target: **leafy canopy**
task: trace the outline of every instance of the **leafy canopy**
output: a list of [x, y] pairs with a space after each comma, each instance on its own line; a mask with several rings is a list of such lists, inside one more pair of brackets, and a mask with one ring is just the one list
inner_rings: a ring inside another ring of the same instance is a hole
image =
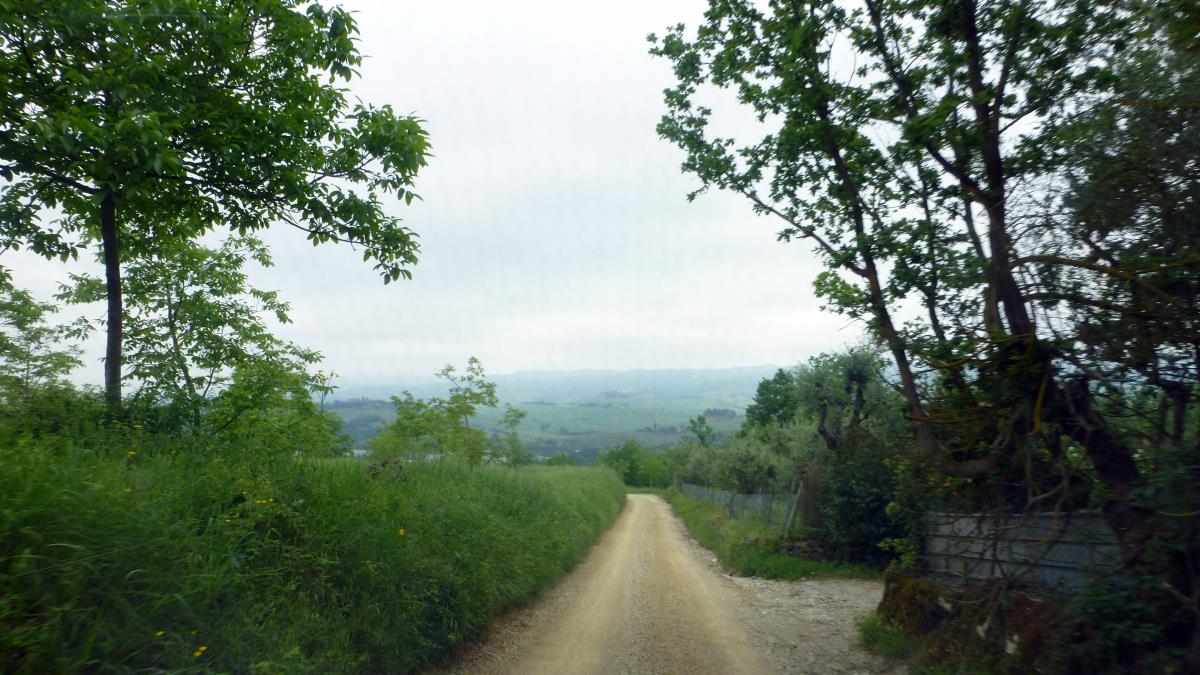
[[418, 250], [414, 234], [386, 211], [381, 197], [389, 193], [411, 202], [410, 183], [428, 155], [427, 137], [416, 118], [396, 115], [391, 108], [352, 103], [334, 83], [351, 79], [361, 59], [355, 44], [356, 23], [349, 11], [296, 0], [130, 0], [82, 0], [65, 4], [30, 0], [3, 0], [0, 5], [0, 169], [1, 249], [26, 247], [46, 257], [73, 257], [97, 235], [97, 205], [104, 195], [112, 195], [123, 218], [122, 247], [126, 253], [153, 250], [164, 242], [185, 240], [217, 226], [244, 233], [282, 222], [303, 230], [314, 244], [341, 240], [359, 245], [387, 281], [406, 276]]
[[406, 391], [401, 397], [391, 397], [398, 416], [366, 444], [374, 456], [385, 458], [403, 456], [419, 458], [442, 457], [460, 460], [470, 464], [492, 462], [520, 465], [532, 463], [532, 456], [524, 448], [515, 431], [527, 413], [507, 404], [500, 424], [501, 434], [492, 437], [483, 429], [471, 426], [471, 419], [480, 407], [495, 408], [500, 403], [494, 382], [487, 380], [483, 366], [477, 358], [470, 357], [466, 367], [461, 373], [452, 365], [447, 365], [435, 375], [449, 383], [448, 394], [443, 397], [418, 398]]

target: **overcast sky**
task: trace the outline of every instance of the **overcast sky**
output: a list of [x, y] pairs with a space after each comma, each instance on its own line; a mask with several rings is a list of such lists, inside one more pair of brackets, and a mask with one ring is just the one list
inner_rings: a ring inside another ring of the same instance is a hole
[[[312, 248], [297, 231], [281, 228], [266, 235], [278, 265], [252, 277], [259, 287], [279, 290], [292, 304], [293, 323], [280, 330], [287, 339], [320, 350], [345, 383], [380, 382], [406, 374], [425, 374], [474, 354], [494, 373], [534, 369], [706, 368], [760, 364], [790, 364], [858, 340], [862, 327], [820, 310], [810, 286], [819, 266], [806, 243], [776, 243], [777, 222], [754, 215], [744, 199], [715, 192], [688, 203], [685, 196], [697, 183], [678, 169], [684, 154], [656, 136], [654, 128], [663, 110], [660, 91], [672, 82], [668, 62], [648, 56], [646, 35], [681, 21], [694, 27], [707, 4], [703, 0], [450, 2], [359, 0], [342, 3], [357, 12], [365, 62], [350, 91], [365, 102], [387, 105], [425, 119], [435, 154], [416, 185], [423, 202], [393, 208], [420, 236], [422, 252], [412, 281], [384, 285], [359, 253], [332, 245]], [[0, 263], [14, 269], [16, 282], [46, 297], [65, 276], [66, 266], [9, 254]], [[99, 381], [100, 365], [92, 360], [83, 380]], [[89, 359], [99, 359], [101, 341], [89, 345]]]

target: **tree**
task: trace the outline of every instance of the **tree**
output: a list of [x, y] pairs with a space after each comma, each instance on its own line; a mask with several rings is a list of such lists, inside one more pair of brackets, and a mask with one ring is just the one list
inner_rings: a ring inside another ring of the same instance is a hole
[[796, 411], [797, 399], [796, 385], [791, 373], [783, 369], [779, 369], [772, 378], [764, 379], [758, 384], [754, 400], [746, 409], [746, 422], [753, 425], [764, 426], [789, 422], [794, 416]]
[[610, 468], [618, 473], [626, 485], [642, 487], [667, 487], [671, 481], [667, 462], [660, 454], [633, 441], [629, 441], [619, 446], [600, 453], [597, 458], [597, 464]]
[[[1103, 89], [1112, 70], [1096, 65], [1109, 62], [1128, 14], [1103, 6], [1006, 0], [981, 7], [971, 0], [908, 3], [868, 0], [852, 5], [777, 0], [763, 10], [747, 0], [713, 3], [694, 39], [680, 25], [655, 42], [654, 53], [672, 60], [679, 85], [666, 92], [667, 109], [658, 133], [687, 151], [684, 169], [700, 177], [702, 190], [713, 186], [743, 194], [757, 211], [782, 220], [781, 239], [813, 241], [828, 266], [814, 284], [831, 309], [863, 321], [890, 353], [921, 451], [936, 471], [962, 477], [996, 476], [1020, 481], [1024, 457], [1063, 432], [1084, 446], [1112, 492], [1104, 510], [1131, 558], [1144, 548], [1147, 513], [1132, 503], [1132, 449], [1095, 424], [1086, 409], [1064, 405], [1069, 398], [1056, 369], [1056, 349], [1020, 280], [1031, 270], [1027, 252], [1017, 247], [1018, 205], [1033, 197], [1030, 181], [1052, 169], [1060, 158], [1044, 153], [1057, 120], [1081, 92]], [[710, 135], [711, 109], [696, 102], [700, 91], [709, 86], [732, 89], [762, 122], [763, 136], [749, 142]], [[912, 298], [924, 305], [924, 319], [902, 326], [895, 317], [899, 306]], [[940, 384], [930, 388], [919, 371], [938, 373]], [[1052, 410], [1061, 426], [1047, 427]]]
[[221, 0], [81, 0], [66, 7], [37, 0], [11, 0], [0, 17], [0, 178], [0, 248], [27, 248], [47, 258], [69, 258], [97, 242], [104, 263], [107, 306], [106, 391], [111, 409], [120, 409], [123, 348], [122, 264], [134, 258], [175, 248], [216, 227], [244, 233], [283, 223], [303, 231], [313, 243], [347, 242], [361, 247], [387, 281], [407, 277], [418, 252], [414, 234], [386, 211], [382, 197], [390, 194], [411, 202], [411, 184], [429, 149], [418, 119], [396, 115], [390, 108], [352, 104], [334, 82], [351, 80], [361, 59], [355, 44], [356, 24], [349, 11], [296, 0], [225, 1]]
[[575, 458], [563, 452], [560, 452], [555, 455], [544, 459], [541, 463], [546, 466], [577, 466], [578, 464]]
[[710, 444], [713, 439], [715, 432], [708, 423], [705, 415], [699, 415], [694, 418], [688, 420], [688, 428], [696, 437], [697, 442], [702, 446], [706, 446]]
[[1144, 440], [1155, 446], [1186, 444], [1189, 434], [1186, 426], [1196, 407], [1195, 389], [1200, 379], [1200, 166], [1200, 107], [1200, 58], [1182, 44], [1168, 44], [1169, 49], [1127, 48], [1114, 67], [1114, 95], [1087, 101], [1058, 128], [1056, 145], [1064, 160], [1055, 191], [1028, 236], [1040, 239], [1040, 254], [1032, 260], [1036, 282], [1030, 294], [1044, 309], [1065, 357], [1104, 381], [1096, 393], [1130, 399], [1129, 392], [1145, 388], [1150, 409], [1135, 414], [1145, 421]]
[[209, 451], [225, 451], [245, 455], [339, 456], [350, 452], [350, 438], [340, 431], [340, 420], [333, 412], [320, 410], [313, 400], [313, 377], [297, 363], [286, 359], [251, 359], [239, 365], [231, 374], [221, 391], [206, 403], [203, 432]]
[[[124, 339], [127, 371], [125, 378], [141, 382], [140, 395], [156, 403], [169, 402], [193, 428], [199, 426], [204, 406], [230, 383], [234, 371], [254, 361], [286, 362], [291, 370], [301, 371], [319, 361], [319, 354], [284, 342], [273, 335], [262, 317], [267, 314], [283, 324], [289, 322], [288, 307], [275, 292], [249, 288], [244, 266], [250, 260], [266, 267], [272, 263], [265, 245], [255, 237], [231, 235], [218, 249], [187, 242], [159, 256], [131, 260], [125, 268]], [[59, 297], [78, 304], [104, 300], [106, 288], [102, 279], [85, 275], [73, 277], [73, 284]], [[310, 383], [313, 388], [325, 385], [313, 376]]]
[[65, 340], [82, 335], [82, 327], [77, 325], [60, 326], [48, 323], [47, 318], [55, 309], [53, 305], [36, 301], [29, 292], [12, 287], [6, 278], [0, 277], [0, 396], [10, 404], [26, 405], [33, 389], [62, 379], [79, 364], [77, 347], [63, 344]]
[[[678, 84], [665, 92], [666, 110], [658, 133], [686, 151], [683, 169], [701, 179], [696, 194], [713, 187], [742, 194], [756, 211], [782, 223], [779, 239], [811, 241], [827, 266], [814, 285], [828, 308], [863, 322], [890, 354], [920, 454], [909, 465], [920, 489], [979, 507], [1034, 510], [1069, 503], [1079, 483], [1091, 476], [1101, 485], [1099, 505], [1120, 542], [1125, 563], [1165, 577], [1195, 613], [1189, 543], [1173, 538], [1144, 496], [1157, 488], [1139, 461], [1141, 443], [1114, 423], [1130, 391], [1113, 383], [1096, 362], [1139, 364], [1146, 372], [1130, 381], [1162, 389], [1168, 410], [1177, 404], [1166, 382], [1195, 377], [1181, 348], [1195, 335], [1192, 302], [1197, 265], [1188, 209], [1198, 180], [1190, 140], [1196, 99], [1178, 95], [1195, 60], [1195, 10], [1187, 3], [1099, 3], [949, 0], [851, 2], [714, 0], [695, 34], [678, 25], [654, 42], [653, 53], [671, 60]], [[713, 135], [713, 109], [703, 103], [714, 88], [731, 90], [760, 122], [749, 139]], [[1078, 317], [1122, 314], [1115, 340], [1063, 327], [1063, 303]], [[1161, 67], [1159, 82], [1148, 88], [1128, 82], [1122, 62], [1132, 52]], [[1136, 148], [1142, 123], [1155, 116], [1164, 133], [1148, 153]], [[1062, 143], [1064, 130], [1073, 126], [1098, 143]], [[901, 324], [898, 312], [919, 303], [923, 315]], [[1067, 202], [1053, 199], [1063, 182], [1076, 184]], [[1183, 459], [1183, 465], [1197, 466], [1199, 443]], [[1167, 348], [1166, 357], [1143, 357], [1158, 345]], [[1106, 127], [1103, 110], [1124, 110]], [[1088, 470], [1078, 470], [1078, 450], [1087, 458]], [[1074, 125], [1083, 116], [1100, 126]], [[1200, 639], [1190, 647], [1200, 663]]]
[[882, 386], [881, 370], [883, 365], [877, 355], [867, 350], [859, 349], [833, 354], [822, 354], [812, 358], [804, 365], [797, 368], [794, 375], [797, 393], [797, 415], [812, 423], [830, 451], [837, 451], [843, 448], [869, 418], [890, 403], [888, 393]]
[[501, 427], [507, 432], [500, 437], [498, 447], [491, 447], [485, 430], [470, 426], [470, 421], [481, 407], [495, 408], [499, 403], [495, 383], [488, 381], [481, 362], [476, 357], [470, 357], [466, 368], [461, 374], [450, 364], [436, 374], [449, 384], [448, 396], [420, 399], [407, 392], [400, 397], [391, 397], [397, 413], [396, 418], [368, 442], [368, 448], [376, 455], [393, 456], [405, 454], [421, 457], [433, 455], [456, 458], [471, 464], [479, 464], [488, 459], [519, 465], [531, 462], [531, 457], [521, 444], [515, 430], [526, 413], [507, 405]]
[[501, 463], [515, 467], [531, 464], [534, 460], [533, 454], [525, 447], [517, 432], [517, 428], [527, 415], [526, 411], [517, 408], [509, 404], [505, 404], [503, 416], [498, 425], [501, 431], [498, 438], [494, 438], [486, 459], [492, 462]]
[[[446, 366], [435, 375], [449, 383], [449, 395], [444, 404], [448, 414], [459, 419], [464, 428], [469, 428], [471, 417], [475, 415], [478, 407], [495, 407], [500, 403], [496, 391], [496, 384], [487, 380], [485, 372], [479, 359], [473, 356], [468, 359], [467, 365], [461, 376], [451, 364]], [[520, 417], [515, 417], [514, 425], [520, 421]]]

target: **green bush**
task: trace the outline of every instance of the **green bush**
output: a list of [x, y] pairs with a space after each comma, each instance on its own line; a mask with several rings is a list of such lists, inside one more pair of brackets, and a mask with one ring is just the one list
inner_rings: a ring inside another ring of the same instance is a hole
[[915, 653], [919, 648], [920, 644], [916, 638], [890, 622], [879, 612], [875, 611], [858, 619], [856, 623], [862, 644], [870, 651], [879, 655], [892, 658], [905, 658]]
[[820, 497], [816, 505], [821, 517], [812, 534], [826, 549], [841, 559], [876, 565], [887, 564], [890, 555], [878, 546], [882, 542], [903, 536], [903, 524], [888, 516], [887, 507], [895, 496], [894, 471], [889, 465], [889, 454], [882, 439], [865, 437], [853, 447], [829, 457], [825, 473], [816, 489]]
[[1161, 579], [1145, 574], [1130, 574], [1126, 576], [1100, 577], [1092, 580], [1072, 594], [1066, 606], [1073, 630], [1058, 633], [1052, 661], [1054, 666], [1065, 672], [1084, 672], [1102, 674], [1175, 672], [1185, 660], [1187, 640], [1195, 637], [1195, 617], [1174, 597]]
[[199, 669], [232, 672], [406, 672], [426, 664], [478, 633], [495, 613], [529, 597], [575, 564], [624, 503], [621, 483], [612, 472], [585, 468], [533, 467], [521, 469], [418, 463], [369, 464], [351, 459], [242, 458], [233, 453], [173, 453], [134, 432], [127, 434], [123, 452], [86, 451], [24, 436], [0, 448], [0, 671], [12, 673]]
[[630, 441], [602, 453], [597, 457], [597, 464], [613, 469], [628, 486], [665, 488], [671, 483], [671, 477], [666, 458], [660, 453], [641, 445], [634, 441]]

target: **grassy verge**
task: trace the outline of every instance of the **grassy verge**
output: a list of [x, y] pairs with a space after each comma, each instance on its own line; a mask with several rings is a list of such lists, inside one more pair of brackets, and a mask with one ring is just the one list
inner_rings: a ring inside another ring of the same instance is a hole
[[29, 447], [0, 448], [0, 671], [12, 673], [103, 671], [348, 672], [406, 672], [426, 664], [478, 633], [497, 612], [529, 598], [575, 564], [620, 510], [624, 497], [620, 480], [610, 471], [572, 467], [472, 468], [451, 464], [408, 464], [369, 473], [365, 463], [349, 460], [298, 461], [286, 458], [250, 462], [231, 458], [189, 459], [146, 452], [112, 459]]
[[919, 640], [893, 624], [880, 613], [876, 611], [860, 618], [857, 622], [857, 626], [861, 641], [866, 648], [876, 654], [891, 658], [907, 658], [913, 655], [919, 648]]
[[889, 621], [882, 613], [875, 611], [857, 620], [857, 626], [861, 642], [871, 652], [885, 657], [906, 661], [910, 675], [986, 675], [995, 671], [994, 665], [986, 657], [966, 655], [943, 655], [935, 659], [925, 652], [921, 639]]
[[779, 534], [754, 521], [730, 518], [724, 508], [684, 494], [674, 489], [668, 489], [663, 496], [669, 501], [686, 525], [690, 533], [704, 546], [714, 552], [723, 565], [735, 574], [776, 579], [796, 579], [822, 577], [881, 579], [883, 571], [863, 565], [807, 559], [778, 552], [777, 547], [780, 540]]

